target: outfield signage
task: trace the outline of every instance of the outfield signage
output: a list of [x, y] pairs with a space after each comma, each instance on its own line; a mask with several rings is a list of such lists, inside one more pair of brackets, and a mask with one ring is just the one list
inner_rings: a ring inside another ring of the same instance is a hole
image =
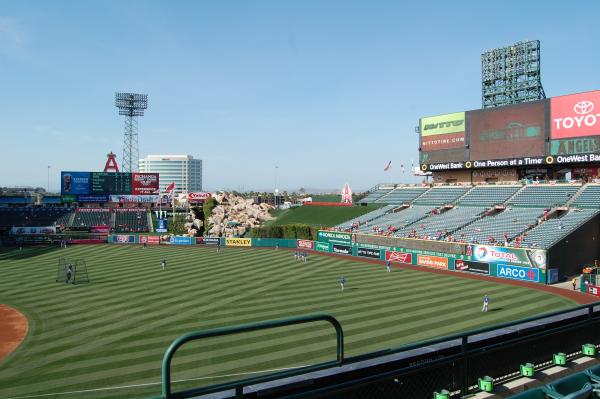
[[386, 261], [399, 262], [401, 263], [412, 264], [413, 255], [411, 253], [396, 251], [386, 251], [385, 253], [385, 257]]
[[159, 173], [132, 173], [131, 188], [131, 194], [136, 195], [152, 195], [157, 193], [159, 189]]
[[351, 246], [335, 244], [333, 244], [332, 247], [332, 253], [341, 254], [350, 255], [352, 254], [352, 250]]
[[157, 221], [157, 225], [156, 232], [162, 233], [166, 233], [168, 230], [168, 220], [166, 219], [158, 219]]
[[373, 258], [376, 259], [380, 259], [381, 255], [381, 251], [377, 249], [366, 248], [358, 247], [357, 250], [357, 255], [363, 257]]
[[220, 242], [220, 238], [216, 237], [204, 237], [203, 242], [204, 244], [211, 245], [218, 245]]
[[194, 245], [195, 243], [195, 237], [179, 236], [171, 236], [168, 242], [172, 245]]
[[142, 244], [159, 245], [160, 243], [160, 237], [158, 236], [140, 235], [139, 238], [139, 243]]
[[187, 197], [189, 202], [192, 203], [203, 202], [207, 200], [207, 199], [211, 197], [211, 193], [201, 192], [190, 192]]
[[499, 277], [518, 280], [532, 282], [539, 282], [540, 273], [539, 269], [535, 268], [524, 267], [514, 266], [503, 264], [497, 264], [497, 276]]
[[471, 255], [473, 260], [477, 261], [497, 263], [499, 262], [512, 264], [522, 266], [532, 267], [544, 269], [546, 266], [546, 250], [529, 250], [517, 248], [502, 247], [483, 245], [470, 245], [467, 251], [467, 255]]
[[297, 240], [297, 248], [308, 249], [312, 250], [313, 248], [314, 250], [314, 245], [313, 241], [309, 240]]
[[479, 274], [490, 275], [490, 267], [489, 263], [483, 262], [479, 262], [456, 259], [455, 262], [455, 270], [472, 273]]
[[551, 140], [550, 145], [550, 154], [555, 156], [558, 155], [575, 155], [600, 152], [600, 136], [595, 136], [593, 137], [575, 138], [569, 139]]
[[315, 242], [314, 245], [314, 249], [318, 251], [326, 252], [330, 252], [331, 246], [331, 244], [329, 243], [319, 242]]
[[89, 194], [90, 178], [90, 172], [80, 172], [62, 171], [61, 174], [61, 194]]
[[159, 195], [110, 195], [110, 201], [117, 203], [159, 203]]
[[551, 98], [550, 103], [551, 125], [551, 138], [555, 139], [599, 135], [600, 133], [600, 91], [593, 91], [591, 92], [581, 93]]
[[252, 243], [252, 239], [250, 238], [226, 238], [226, 245], [229, 246], [246, 247], [250, 247]]
[[76, 200], [77, 202], [84, 203], [93, 203], [108, 202], [109, 200], [109, 196], [107, 195], [77, 195]]
[[131, 244], [135, 243], [136, 236], [130, 235], [112, 235], [114, 236], [109, 236], [109, 242], [121, 244]]
[[352, 243], [352, 234], [350, 233], [339, 232], [327, 231], [322, 231], [322, 230], [318, 232], [318, 241], [323, 242], [327, 242], [331, 243], [336, 244], [348, 245]]
[[465, 112], [459, 112], [455, 113], [447, 114], [437, 116], [421, 118], [420, 123], [420, 130], [421, 136], [426, 136], [443, 135], [455, 133], [462, 133], [464, 138], [465, 126]]
[[442, 257], [426, 255], [417, 255], [417, 264], [421, 266], [425, 266], [440, 269], [448, 269], [448, 257]]
[[51, 235], [56, 234], [56, 226], [46, 226], [44, 227], [12, 227], [10, 231], [11, 236], [12, 235]]

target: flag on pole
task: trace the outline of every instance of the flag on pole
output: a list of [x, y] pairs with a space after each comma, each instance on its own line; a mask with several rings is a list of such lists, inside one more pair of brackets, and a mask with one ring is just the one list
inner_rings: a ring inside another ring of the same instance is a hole
[[167, 186], [165, 190], [165, 192], [169, 193], [173, 191], [175, 186], [175, 182], [173, 182]]
[[386, 166], [385, 165], [384, 171], [389, 171], [391, 168], [392, 161], [390, 160]]

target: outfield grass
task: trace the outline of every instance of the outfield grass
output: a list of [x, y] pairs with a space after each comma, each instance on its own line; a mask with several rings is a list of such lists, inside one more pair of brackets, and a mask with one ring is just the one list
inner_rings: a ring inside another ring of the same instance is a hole
[[[311, 255], [307, 264], [296, 262], [289, 251], [226, 248], [217, 256], [215, 247], [152, 247], [101, 245], [97, 246], [74, 246], [65, 250], [47, 249], [0, 250], [0, 302], [17, 308], [26, 314], [30, 322], [30, 333], [23, 345], [0, 365], [0, 398], [10, 398], [37, 395], [44, 398], [142, 398], [160, 394], [159, 384], [72, 394], [46, 395], [52, 393], [156, 383], [160, 381], [160, 364], [164, 351], [172, 340], [185, 332], [317, 312], [329, 313], [339, 319], [345, 331], [346, 355], [350, 356], [464, 330], [573, 306], [569, 300], [543, 292], [520, 287], [409, 270], [397, 270], [387, 274], [384, 267], [345, 259]], [[193, 345], [176, 357], [174, 379], [203, 379], [176, 384], [177, 389], [222, 381], [230, 377], [204, 378], [309, 364], [335, 358], [335, 336], [329, 325], [317, 324], [214, 339]], [[66, 255], [87, 260], [91, 284], [72, 286], [54, 282], [58, 258]], [[487, 293], [492, 299], [492, 313], [480, 313], [481, 297]], [[340, 291], [338, 280], [342, 274], [347, 278], [346, 291]], [[160, 270], [160, 260], [168, 259], [168, 271]]]
[[273, 221], [266, 224], [268, 225], [287, 225], [297, 223], [307, 224], [313, 226], [318, 226], [329, 227], [334, 226], [382, 207], [385, 204], [370, 204], [366, 206], [337, 207], [339, 206], [313, 206], [309, 205], [291, 208], [276, 215], [278, 217]]

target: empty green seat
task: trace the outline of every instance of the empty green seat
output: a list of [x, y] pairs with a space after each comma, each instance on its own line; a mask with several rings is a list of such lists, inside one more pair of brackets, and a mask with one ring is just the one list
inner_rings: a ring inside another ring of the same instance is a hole
[[596, 366], [590, 368], [585, 371], [585, 372], [590, 379], [595, 383], [600, 383], [600, 365], [596, 365]]
[[581, 372], [560, 379], [547, 385], [546, 386], [546, 395], [554, 399], [568, 398], [571, 399], [578, 399], [593, 398], [593, 390], [590, 379], [585, 372]]
[[541, 388], [535, 388], [513, 396], [512, 396], [507, 399], [546, 399], [545, 391]]

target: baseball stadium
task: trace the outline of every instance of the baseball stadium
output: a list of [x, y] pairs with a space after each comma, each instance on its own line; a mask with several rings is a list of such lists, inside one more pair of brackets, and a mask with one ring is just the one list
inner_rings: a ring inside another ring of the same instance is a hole
[[417, 125], [419, 165], [411, 171], [422, 183], [375, 183], [368, 191], [354, 194], [347, 184], [338, 195], [291, 198], [278, 193], [203, 192], [173, 179], [165, 162], [182, 162], [191, 170], [202, 169], [191, 157], [165, 156], [141, 159], [137, 155], [137, 121], [149, 105], [146, 94], [116, 93], [114, 103], [125, 120], [123, 159], [118, 163], [112, 151], [95, 171], [82, 171], [79, 164], [60, 172], [60, 193], [5, 190], [0, 195], [0, 395], [4, 399], [125, 398], [143, 399], [224, 398], [435, 398], [600, 398], [600, 299], [600, 112], [600, 89], [546, 98], [541, 82], [539, 41], [533, 40], [485, 51], [482, 55], [482, 108], [469, 110], [459, 104], [447, 114], [433, 115], [425, 108]]

